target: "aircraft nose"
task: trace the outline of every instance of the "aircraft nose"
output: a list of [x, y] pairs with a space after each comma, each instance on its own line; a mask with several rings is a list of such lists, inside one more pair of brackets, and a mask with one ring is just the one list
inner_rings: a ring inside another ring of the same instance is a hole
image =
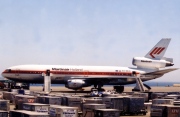
[[4, 78], [8, 77], [8, 73], [12, 72], [11, 71], [11, 69], [8, 69], [4, 70], [1, 74]]
[[4, 71], [0, 74], [4, 77], [5, 77], [5, 75]]

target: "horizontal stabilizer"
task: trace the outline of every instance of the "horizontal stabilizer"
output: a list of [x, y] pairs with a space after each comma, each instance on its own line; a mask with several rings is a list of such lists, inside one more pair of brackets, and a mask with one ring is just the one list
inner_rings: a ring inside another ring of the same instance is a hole
[[153, 72], [151, 72], [143, 74], [144, 75], [163, 75], [169, 72], [179, 69], [180, 68], [173, 68], [169, 69], [166, 69]]

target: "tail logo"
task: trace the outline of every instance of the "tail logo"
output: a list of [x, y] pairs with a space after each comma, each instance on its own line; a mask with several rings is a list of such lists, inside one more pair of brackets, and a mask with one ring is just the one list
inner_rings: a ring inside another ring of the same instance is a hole
[[162, 51], [166, 48], [162, 47], [156, 47], [156, 49], [155, 47], [149, 55], [153, 58], [155, 58], [154, 55], [160, 55], [158, 54], [162, 53]]

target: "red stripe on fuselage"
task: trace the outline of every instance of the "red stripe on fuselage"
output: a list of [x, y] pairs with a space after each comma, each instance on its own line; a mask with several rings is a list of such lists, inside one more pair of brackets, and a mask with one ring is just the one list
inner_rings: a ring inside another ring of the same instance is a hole
[[[106, 75], [121, 76], [130, 76], [133, 74], [130, 72], [91, 72], [83, 71], [85, 72], [81, 71], [79, 72], [69, 71], [51, 71], [49, 72], [53, 74], [66, 75]], [[41, 74], [47, 72], [45, 71], [33, 71], [21, 70], [19, 71], [15, 70], [11, 70], [11, 72], [6, 72], [6, 71], [2, 73], [7, 73], [22, 74]], [[139, 74], [138, 72], [137, 74]]]

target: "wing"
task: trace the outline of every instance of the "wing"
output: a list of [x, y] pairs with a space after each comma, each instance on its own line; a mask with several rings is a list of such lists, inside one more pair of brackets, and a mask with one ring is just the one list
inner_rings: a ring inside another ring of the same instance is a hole
[[169, 72], [179, 69], [180, 68], [170, 68], [170, 69], [158, 70], [160, 71], [151, 72], [143, 74], [144, 75], [163, 75]]

